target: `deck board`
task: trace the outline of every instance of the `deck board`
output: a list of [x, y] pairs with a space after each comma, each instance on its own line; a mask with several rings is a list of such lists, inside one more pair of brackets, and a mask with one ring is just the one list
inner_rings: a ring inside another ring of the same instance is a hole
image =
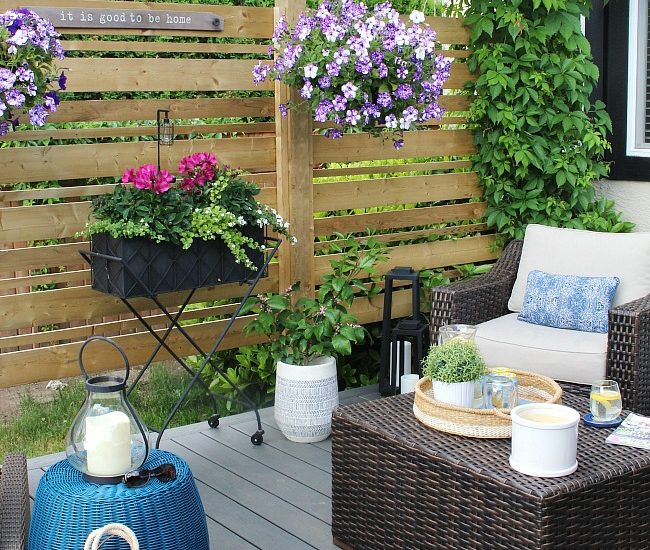
[[[190, 466], [206, 513], [211, 549], [229, 550], [270, 549], [333, 549], [331, 533], [331, 440], [310, 444], [289, 443], [280, 433], [273, 417], [273, 408], [268, 408], [260, 411], [264, 431], [264, 443], [260, 446], [251, 445], [250, 437], [257, 428], [254, 413], [248, 412], [221, 419], [220, 426], [214, 430], [208, 427], [207, 422], [171, 429], [165, 433], [161, 447], [182, 457]], [[64, 454], [58, 453], [28, 460], [30, 492], [33, 499], [39, 480], [48, 466], [64, 458]], [[340, 394], [341, 405], [379, 397], [376, 386], [345, 391]]]

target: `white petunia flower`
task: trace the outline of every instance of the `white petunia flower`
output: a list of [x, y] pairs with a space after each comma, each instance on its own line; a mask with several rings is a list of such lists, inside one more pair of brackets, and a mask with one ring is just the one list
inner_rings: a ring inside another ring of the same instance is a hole
[[423, 23], [425, 20], [425, 16], [423, 12], [417, 10], [413, 10], [408, 18], [415, 24]]

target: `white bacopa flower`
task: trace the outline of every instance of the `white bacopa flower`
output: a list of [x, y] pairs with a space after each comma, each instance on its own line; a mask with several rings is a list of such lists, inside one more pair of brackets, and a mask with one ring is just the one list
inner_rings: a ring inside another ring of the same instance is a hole
[[425, 16], [423, 12], [417, 10], [413, 10], [408, 18], [415, 24], [423, 23], [425, 20]]

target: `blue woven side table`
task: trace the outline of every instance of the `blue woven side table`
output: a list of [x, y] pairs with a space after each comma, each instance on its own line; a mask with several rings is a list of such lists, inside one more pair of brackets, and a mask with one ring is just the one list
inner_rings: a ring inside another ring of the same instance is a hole
[[[127, 489], [123, 484], [111, 485], [95, 485], [84, 480], [81, 473], [72, 467], [67, 460], [60, 461], [47, 470], [39, 484], [32, 513], [28, 550], [82, 550], [90, 532], [109, 523], [119, 522], [128, 526], [135, 532], [142, 550], [209, 550], [209, 541], [204, 510], [188, 465], [180, 458], [168, 452], [153, 449], [144, 467], [153, 468], [165, 463], [173, 463], [177, 471], [177, 480], [167, 482], [152, 479], [140, 488]], [[112, 538], [102, 546], [102, 550], [128, 550], [129, 546], [125, 541]]]

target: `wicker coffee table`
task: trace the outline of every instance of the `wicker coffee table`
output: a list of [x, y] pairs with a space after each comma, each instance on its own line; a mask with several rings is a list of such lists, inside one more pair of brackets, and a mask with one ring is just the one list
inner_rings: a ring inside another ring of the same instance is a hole
[[[332, 529], [335, 545], [345, 548], [525, 549], [590, 548], [648, 549], [650, 541], [650, 451], [605, 444], [604, 439], [613, 430], [591, 428], [581, 424], [579, 429], [578, 456], [579, 467], [575, 473], [562, 478], [536, 478], [520, 474], [509, 467], [510, 440], [486, 440], [465, 438], [435, 431], [420, 424], [412, 413], [413, 393], [339, 408], [334, 411], [332, 438], [333, 508]], [[588, 410], [588, 398], [564, 392], [563, 403], [583, 413]]]

